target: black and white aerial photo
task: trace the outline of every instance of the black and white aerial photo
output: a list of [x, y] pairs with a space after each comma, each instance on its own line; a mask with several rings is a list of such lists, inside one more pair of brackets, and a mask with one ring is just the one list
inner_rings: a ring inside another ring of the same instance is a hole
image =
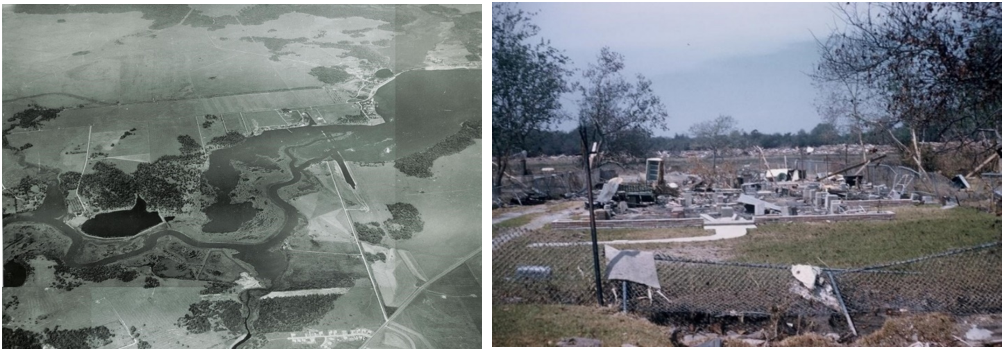
[[481, 348], [482, 23], [483, 5], [2, 5], [3, 348]]

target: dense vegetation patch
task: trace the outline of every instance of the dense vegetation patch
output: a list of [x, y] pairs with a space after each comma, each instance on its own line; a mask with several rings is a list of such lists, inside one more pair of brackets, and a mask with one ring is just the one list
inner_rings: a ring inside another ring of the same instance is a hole
[[46, 344], [47, 344], [59, 349], [84, 349], [99, 348], [112, 342], [112, 337], [116, 336], [106, 327], [102, 326], [68, 330], [60, 330], [57, 325], [51, 330], [47, 328], [42, 332], [46, 337]]
[[315, 77], [320, 81], [327, 84], [334, 84], [346, 81], [353, 77], [345, 71], [343, 67], [337, 66], [318, 66], [320, 67], [315, 67], [310, 70], [309, 74]]
[[189, 135], [180, 135], [178, 139], [181, 155], [165, 155], [150, 163], [140, 163], [132, 174], [128, 174], [109, 163], [100, 160], [93, 166], [94, 173], [76, 176], [70, 171], [59, 177], [64, 188], [69, 187], [63, 181], [72, 181], [74, 177], [79, 177], [81, 194], [89, 200], [88, 205], [102, 209], [120, 208], [130, 206], [138, 195], [144, 199], [153, 210], [180, 212], [186, 204], [186, 199], [200, 187], [202, 180], [198, 166], [201, 162], [202, 146]]
[[364, 256], [366, 260], [373, 263], [376, 262], [380, 261], [381, 262], [385, 262], [387, 258], [385, 254], [380, 252], [375, 254], [367, 252], [366, 253], [365, 251]]
[[211, 283], [198, 293], [202, 294], [217, 294], [225, 292], [236, 286], [236, 284], [229, 282], [212, 281]]
[[433, 163], [437, 158], [457, 153], [474, 144], [474, 139], [481, 139], [481, 119], [473, 119], [463, 122], [461, 130], [442, 141], [424, 151], [406, 156], [395, 160], [394, 166], [403, 173], [409, 176], [424, 178], [433, 177], [432, 170]]
[[301, 331], [307, 327], [315, 324], [331, 310], [333, 309], [335, 301], [340, 295], [308, 295], [302, 296], [278, 297], [261, 300], [258, 312], [258, 318], [254, 324], [256, 332], [263, 333]]
[[113, 279], [117, 279], [124, 282], [130, 282], [135, 279], [138, 275], [135, 270], [117, 264], [90, 266], [70, 267], [58, 261], [54, 271], [55, 281], [53, 287], [70, 291], [86, 282], [93, 282], [97, 283]]
[[131, 207], [135, 202], [136, 198], [137, 186], [132, 176], [115, 167], [114, 165], [99, 160], [93, 167], [94, 173], [86, 174], [81, 176], [80, 189], [81, 194], [88, 198], [90, 205], [104, 209], [112, 208]]
[[224, 135], [215, 137], [211, 139], [210, 144], [217, 145], [221, 147], [229, 147], [237, 144], [245, 140], [246, 137], [240, 133], [235, 131], [229, 131]]
[[3, 327], [3, 349], [43, 349], [43, 344], [61, 349], [88, 349], [99, 348], [111, 343], [114, 335], [107, 327], [102, 326], [68, 330], [60, 330], [59, 325], [52, 329], [46, 328], [41, 334], [19, 328], [12, 329], [7, 327]]
[[190, 305], [189, 312], [178, 320], [177, 325], [181, 327], [185, 327], [190, 333], [198, 334], [207, 332], [211, 330], [218, 331], [226, 330], [236, 334], [243, 332], [243, 317], [241, 311], [241, 304], [237, 302], [228, 300], [222, 301], [202, 301]]
[[46, 108], [35, 104], [31, 104], [28, 109], [16, 113], [6, 121], [10, 122], [14, 122], [14, 125], [3, 131], [5, 134], [15, 127], [19, 127], [23, 129], [31, 129], [40, 128], [42, 122], [55, 119], [64, 108]]
[[18, 328], [13, 329], [6, 327], [2, 327], [2, 347], [5, 349], [41, 349], [43, 336], [35, 332]]
[[372, 244], [379, 244], [384, 235], [383, 231], [380, 227], [379, 223], [375, 222], [365, 223], [360, 223], [354, 222], [353, 225], [359, 239]]
[[388, 210], [392, 214], [392, 218], [385, 221], [384, 224], [392, 238], [396, 240], [401, 240], [410, 239], [414, 233], [423, 231], [424, 223], [417, 208], [411, 204], [405, 203], [395, 203], [387, 205]]

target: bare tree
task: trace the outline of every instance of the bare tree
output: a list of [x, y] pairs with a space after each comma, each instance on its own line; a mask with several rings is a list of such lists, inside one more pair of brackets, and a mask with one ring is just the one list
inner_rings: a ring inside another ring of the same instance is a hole
[[582, 96], [579, 102], [579, 123], [582, 141], [587, 145], [596, 142], [611, 152], [620, 152], [615, 147], [627, 147], [633, 144], [618, 139], [625, 138], [637, 138], [642, 134], [647, 134], [653, 129], [666, 130], [667, 109], [651, 89], [652, 82], [639, 73], [634, 84], [628, 81], [621, 73], [624, 68], [624, 57], [604, 46], [597, 58], [597, 62], [590, 65], [583, 75], [585, 82], [578, 87]]
[[522, 11], [507, 3], [493, 3], [493, 38], [492, 73], [493, 77], [492, 128], [492, 152], [497, 164], [495, 185], [500, 185], [507, 168], [509, 157], [525, 144], [527, 136], [534, 131], [544, 129], [559, 122], [565, 116], [558, 113], [561, 106], [560, 95], [571, 90], [565, 80], [572, 72], [565, 68], [569, 59], [543, 39], [536, 44], [528, 44], [529, 40], [539, 32], [539, 28], [529, 21], [534, 14]]
[[579, 131], [587, 184], [588, 206], [595, 275], [595, 288], [599, 305], [605, 305], [601, 289], [599, 255], [595, 220], [591, 173], [591, 162], [598, 163], [601, 154], [595, 154], [595, 158], [591, 158], [592, 147], [595, 142], [603, 148], [615, 145], [631, 145], [631, 143], [610, 143], [629, 136], [637, 136], [641, 133], [649, 134], [648, 128], [659, 128], [666, 130], [667, 111], [658, 97], [653, 94], [650, 81], [641, 75], [637, 75], [635, 84], [630, 83], [620, 74], [624, 66], [624, 57], [605, 46], [598, 57], [597, 63], [591, 64], [584, 74], [585, 82], [579, 88], [582, 96], [579, 102]]
[[[886, 116], [874, 119], [859, 119], [887, 132], [891, 139], [916, 165], [920, 173], [925, 171], [922, 152], [918, 144], [922, 141], [967, 141], [977, 131], [984, 128], [1001, 129], [1001, 3], [888, 3], [863, 5], [853, 3], [838, 7], [837, 12], [847, 27], [842, 31], [836, 31], [821, 44], [821, 61], [814, 75], [818, 81], [845, 84], [856, 84], [883, 104]], [[910, 141], [905, 145], [894, 134], [894, 128], [904, 128], [910, 133]]]
[[738, 121], [730, 115], [721, 115], [714, 119], [698, 123], [691, 126], [689, 131], [696, 139], [699, 144], [713, 151], [713, 174], [715, 175], [719, 156], [722, 150], [729, 148], [732, 143], [730, 136], [733, 133], [739, 133], [737, 127]]

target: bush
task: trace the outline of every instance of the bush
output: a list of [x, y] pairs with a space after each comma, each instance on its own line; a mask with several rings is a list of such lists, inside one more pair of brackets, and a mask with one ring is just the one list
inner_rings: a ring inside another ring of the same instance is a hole
[[160, 284], [159, 280], [153, 277], [146, 277], [145, 282], [143, 288], [155, 288], [160, 286]]

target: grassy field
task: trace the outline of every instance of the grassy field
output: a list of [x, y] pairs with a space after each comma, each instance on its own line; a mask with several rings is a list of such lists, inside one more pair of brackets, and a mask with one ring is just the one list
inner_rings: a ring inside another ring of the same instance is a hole
[[526, 225], [536, 218], [542, 214], [526, 214], [507, 220], [501, 222], [497, 224], [493, 225], [494, 230], [497, 228], [501, 229], [514, 228], [521, 227]]
[[611, 309], [579, 306], [541, 305], [494, 305], [492, 313], [493, 347], [539, 347], [554, 346], [564, 338], [579, 337], [599, 339], [605, 347], [617, 347], [627, 343], [645, 347], [670, 346], [666, 327], [659, 326], [639, 317], [621, 314]]
[[748, 236], [733, 240], [733, 247], [739, 261], [749, 262], [790, 264], [795, 263], [810, 263], [816, 265], [836, 267], [852, 267], [883, 263], [913, 258], [957, 248], [1001, 240], [1002, 228], [1001, 219], [993, 215], [966, 208], [943, 210], [938, 207], [905, 207], [896, 209], [896, 220], [887, 222], [859, 222], [765, 225], [751, 231]]

